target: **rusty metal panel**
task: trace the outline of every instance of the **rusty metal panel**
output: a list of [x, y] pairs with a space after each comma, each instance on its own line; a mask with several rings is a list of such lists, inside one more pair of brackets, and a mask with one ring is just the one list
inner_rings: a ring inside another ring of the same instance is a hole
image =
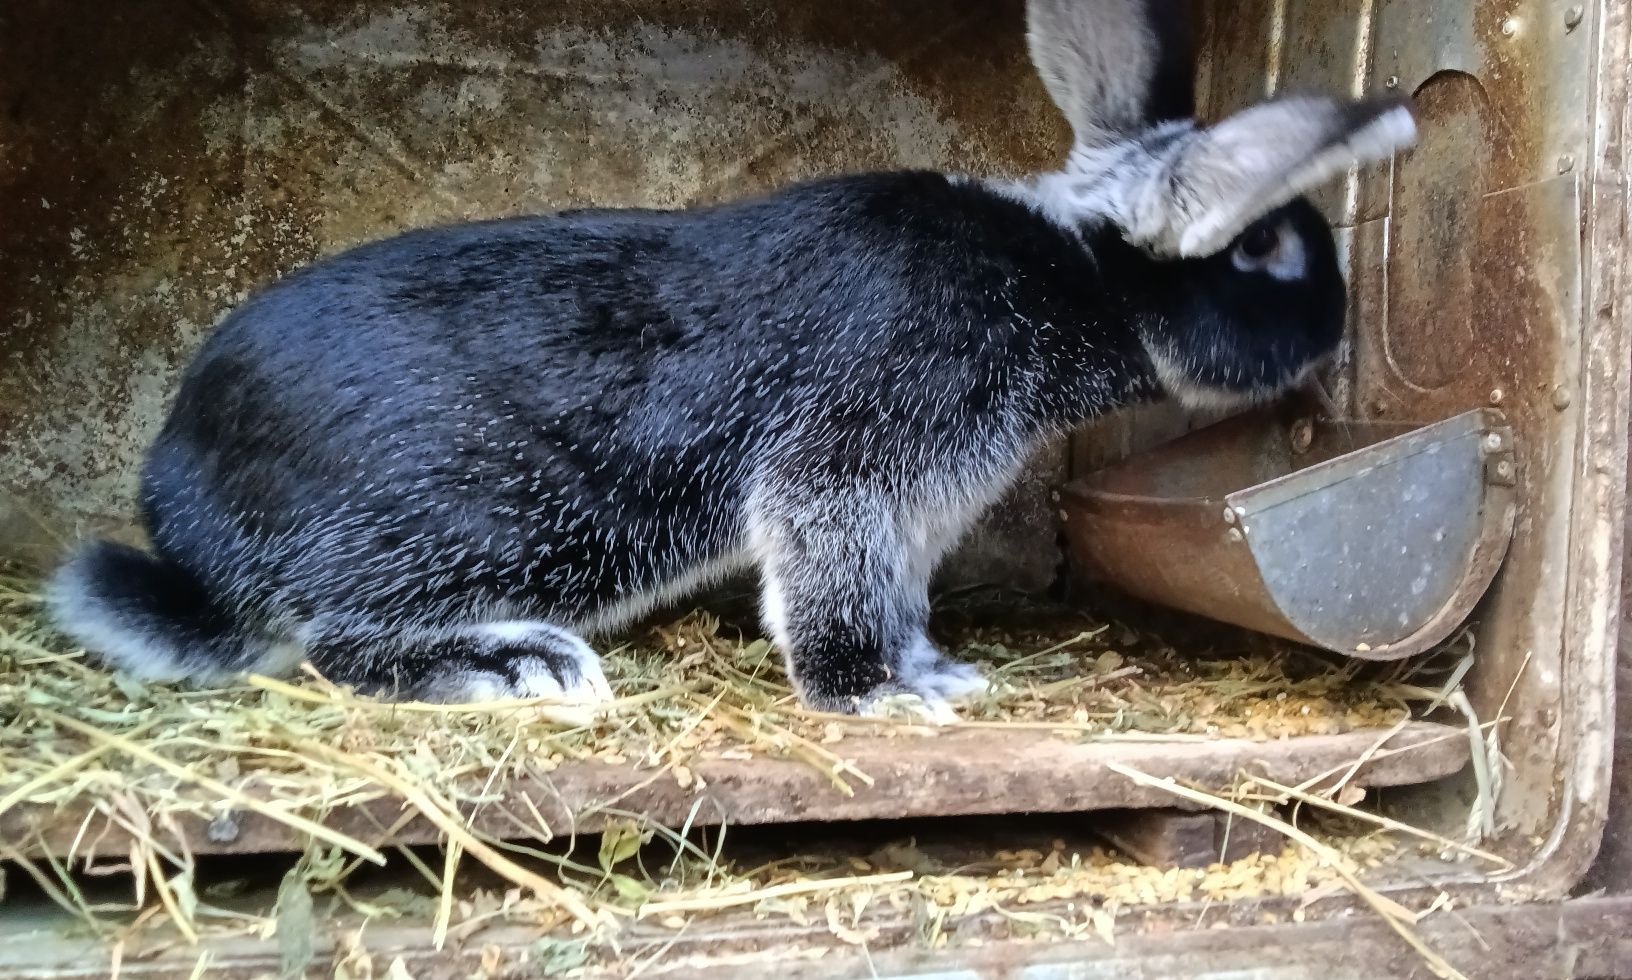
[[[1603, 550], [1619, 548], [1626, 440], [1626, 174], [1623, 136], [1628, 81], [1627, 4], [1414, 0], [1215, 0], [1204, 5], [1197, 106], [1204, 117], [1217, 118], [1266, 95], [1300, 90], [1413, 95], [1420, 114], [1420, 147], [1393, 164], [1369, 168], [1315, 196], [1337, 227], [1350, 281], [1350, 337], [1327, 384], [1349, 415], [1375, 421], [1433, 421], [1486, 405], [1501, 409], [1516, 430], [1521, 504], [1513, 550], [1492, 594], [1475, 614], [1480, 662], [1469, 682], [1483, 718], [1504, 709], [1511, 770], [1499, 819], [1511, 842], [1534, 860], [1517, 887], [1555, 895], [1574, 882], [1595, 848], [1606, 805], [1609, 675], [1620, 567]], [[1079, 435], [1072, 457], [1079, 465], [1103, 463], [1191, 428], [1190, 419], [1144, 415]]]
[[[1598, 109], [1594, 116], [1594, 151], [1590, 162], [1592, 181], [1587, 187], [1587, 243], [1593, 258], [1583, 282], [1587, 320], [1585, 392], [1590, 403], [1603, 402], [1588, 424], [1584, 442], [1597, 447], [1583, 468], [1584, 481], [1624, 496], [1628, 478], [1627, 424], [1628, 400], [1625, 381], [1616, 379], [1629, 360], [1627, 311], [1632, 308], [1632, 263], [1628, 263], [1627, 238], [1632, 226], [1632, 172], [1627, 160], [1628, 140], [1632, 135], [1632, 71], [1632, 3], [1606, 4], [1598, 44]], [[1615, 698], [1612, 783], [1601, 804], [1608, 815], [1602, 849], [1584, 887], [1632, 894], [1632, 749], [1632, 551], [1627, 550], [1632, 512], [1626, 512], [1617, 534], [1601, 532], [1576, 563], [1579, 577], [1594, 574], [1606, 564], [1621, 571], [1618, 614], [1608, 621], [1619, 630], [1617, 667], [1612, 691]], [[1591, 593], [1584, 589], [1573, 601], [1584, 606], [1591, 602]], [[1614, 509], [1605, 507], [1604, 519], [1613, 519]]]
[[[1614, 680], [1615, 702], [1612, 754], [1612, 769], [1607, 810], [1613, 816], [1606, 823], [1602, 847], [1584, 885], [1590, 889], [1600, 889], [1619, 894], [1632, 894], [1632, 796], [1632, 552], [1623, 552], [1619, 623], [1620, 634]], [[1623, 524], [1623, 541], [1631, 540]]]
[[1513, 780], [1502, 801], [1504, 819], [1527, 834], [1544, 833], [1565, 805], [1566, 786], [1553, 777], [1571, 735], [1559, 725], [1565, 666], [1562, 645], [1574, 468], [1579, 430], [1581, 211], [1578, 182], [1568, 174], [1507, 189], [1501, 186], [1503, 128], [1476, 81], [1454, 72], [1440, 73], [1418, 94], [1425, 132], [1422, 151], [1396, 165], [1390, 219], [1356, 229], [1356, 264], [1382, 273], [1357, 279], [1360, 314], [1355, 343], [1354, 400], [1363, 417], [1434, 419], [1483, 403], [1499, 407], [1515, 427], [1520, 505], [1513, 550], [1481, 617], [1480, 646], [1486, 661], [1471, 681], [1475, 703], [1488, 714], [1502, 704], [1526, 735], [1509, 748], [1519, 771], [1532, 777]]
[[[1061, 159], [1067, 133], [1026, 62], [1019, 0], [955, 4], [869, 0], [767, 5], [717, 0], [641, 4], [579, 0], [545, 5], [509, 0], [454, 4], [249, 0], [202, 6], [180, 0], [134, 0], [86, 13], [79, 5], [23, 0], [0, 10], [0, 37], [30, 39], [0, 58], [0, 438], [0, 553], [47, 559], [75, 531], [129, 531], [137, 468], [187, 356], [214, 321], [252, 288], [321, 254], [411, 226], [580, 205], [676, 206], [753, 194], [801, 177], [864, 169], [920, 166], [1021, 175]], [[1042, 483], [1057, 476], [1058, 451], [1002, 509], [1002, 526], [977, 536], [954, 578], [993, 578], [1036, 588], [1054, 576], [1057, 548]]]

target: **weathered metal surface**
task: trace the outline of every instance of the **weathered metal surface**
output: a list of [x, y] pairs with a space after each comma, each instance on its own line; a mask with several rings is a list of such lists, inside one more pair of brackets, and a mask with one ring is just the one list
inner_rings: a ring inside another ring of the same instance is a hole
[[[1592, 168], [1594, 179], [1586, 188], [1588, 245], [1594, 258], [1584, 282], [1589, 337], [1584, 387], [1588, 397], [1598, 403], [1584, 440], [1600, 449], [1587, 458], [1582, 480], [1610, 498], [1625, 494], [1628, 469], [1627, 437], [1628, 393], [1618, 374], [1629, 360], [1627, 311], [1632, 309], [1632, 261], [1626, 240], [1632, 223], [1632, 170], [1627, 155], [1632, 129], [1632, 72], [1632, 4], [1617, 3], [1605, 8], [1598, 53], [1599, 65], [1617, 67], [1616, 72], [1600, 71], [1599, 112], [1595, 115], [1596, 145]], [[1632, 895], [1632, 550], [1627, 550], [1632, 513], [1628, 510], [1617, 534], [1601, 532], [1596, 540], [1583, 534], [1584, 545], [1574, 565], [1580, 578], [1598, 577], [1606, 565], [1620, 570], [1619, 643], [1614, 685], [1613, 772], [1608, 793], [1598, 794], [1608, 815], [1602, 848], [1584, 887]], [[1571, 599], [1591, 609], [1596, 597], [1589, 588]], [[1614, 514], [1613, 506], [1586, 511], [1582, 517], [1603, 519]], [[1591, 624], [1575, 642], [1592, 644], [1593, 619], [1583, 615], [1584, 624]], [[1618, 457], [1608, 447], [1618, 442], [1624, 453]]]
[[[1479, 662], [1467, 682], [1480, 717], [1507, 716], [1503, 745], [1513, 765], [1499, 802], [1498, 826], [1533, 859], [1514, 879], [1531, 893], [1561, 895], [1580, 877], [1595, 850], [1606, 813], [1612, 648], [1616, 634], [1628, 375], [1625, 263], [1627, 47], [1626, 3], [1551, 4], [1532, 0], [1380, 0], [1376, 2], [1246, 0], [1204, 5], [1198, 106], [1213, 119], [1269, 92], [1312, 89], [1415, 96], [1422, 142], [1395, 164], [1368, 169], [1316, 196], [1338, 225], [1351, 287], [1349, 339], [1326, 383], [1346, 415], [1377, 420], [1438, 420], [1484, 405], [1501, 409], [1517, 440], [1515, 536], [1504, 567], [1474, 617]], [[1141, 416], [1115, 431], [1080, 433], [1072, 450], [1077, 471], [1193, 427], [1183, 416]], [[1442, 802], [1448, 822], [1463, 802], [1448, 795]]]
[[[213, 322], [251, 289], [323, 253], [416, 225], [583, 205], [676, 206], [753, 194], [805, 176], [914, 165], [980, 173], [1034, 172], [1063, 158], [1067, 132], [1026, 62], [1019, 0], [956, 4], [862, 0], [772, 5], [713, 0], [642, 4], [579, 0], [545, 5], [509, 0], [439, 5], [402, 0], [238, 0], [203, 6], [183, 0], [133, 0], [88, 14], [81, 5], [19, 0], [0, 9], [6, 51], [0, 70], [0, 456], [0, 555], [48, 560], [75, 531], [130, 531], [136, 471], [185, 360]], [[1002, 508], [1000, 529], [979, 536], [955, 579], [986, 578], [1036, 588], [1054, 576], [1058, 552], [1043, 487], [1059, 455]]]
[[[474, 830], [498, 838], [535, 837], [540, 816], [555, 834], [598, 831], [607, 817], [600, 804], [609, 799], [661, 826], [788, 823], [981, 814], [1082, 812], [1172, 805], [1171, 793], [1139, 786], [1106, 766], [1112, 762], [1217, 790], [1229, 788], [1248, 770], [1288, 785], [1332, 780], [1356, 765], [1355, 785], [1380, 787], [1410, 785], [1438, 780], [1463, 770], [1471, 752], [1465, 734], [1454, 728], [1417, 721], [1386, 739], [1387, 752], [1375, 752], [1383, 731], [1359, 731], [1266, 742], [1226, 739], [1210, 742], [1078, 742], [1025, 731], [951, 730], [929, 738], [850, 738], [835, 749], [874, 781], [841, 793], [826, 774], [797, 759], [701, 757], [690, 765], [698, 781], [683, 787], [672, 774], [585, 759], [499, 782], [481, 790], [488, 802], [471, 814]], [[84, 855], [88, 846], [100, 854], [124, 853], [130, 841], [123, 823], [88, 812], [36, 807], [14, 809], [0, 817], [0, 838], [31, 852]], [[200, 796], [199, 816], [176, 818], [192, 853], [301, 852], [306, 835], [250, 811], [235, 812], [230, 837], [210, 826], [218, 801]], [[387, 797], [334, 808], [322, 817], [326, 827], [371, 841], [403, 816], [403, 801]], [[400, 826], [391, 838], [400, 843], [436, 843], [443, 835], [418, 817]]]
[[[1576, 506], [1570, 571], [1576, 586], [1568, 598], [1567, 646], [1590, 666], [1599, 646], [1613, 648], [1619, 626], [1619, 669], [1615, 683], [1589, 670], [1571, 672], [1564, 698], [1576, 728], [1598, 729], [1598, 754], [1609, 749], [1603, 728], [1614, 731], [1614, 775], [1607, 791], [1586, 781], [1577, 826], [1598, 820], [1606, 826], [1603, 854], [1587, 885], [1632, 894], [1632, 657], [1632, 556], [1624, 552], [1632, 538], [1627, 532], [1627, 417], [1632, 406], [1625, 374], [1632, 355], [1632, 261], [1627, 240], [1632, 224], [1632, 170], [1626, 157], [1632, 130], [1632, 2], [1604, 4], [1596, 44], [1596, 107], [1593, 114], [1593, 153], [1583, 193], [1586, 206], [1586, 254], [1590, 259], [1583, 282], [1586, 334], [1581, 375], [1581, 443], [1588, 448], [1579, 463], [1581, 506]], [[1577, 843], [1577, 859], [1590, 859], [1594, 849]], [[1612, 598], [1619, 572], [1619, 609]], [[1607, 711], [1608, 697], [1616, 697], [1616, 712]]]
[[1220, 423], [1072, 485], [1065, 493], [1068, 540], [1087, 570], [1141, 598], [1365, 659], [1397, 659], [1430, 649], [1459, 626], [1487, 588], [1508, 545], [1513, 517], [1511, 435], [1494, 411], [1474, 411], [1419, 429], [1361, 423], [1320, 423], [1271, 410]]
[[[1612, 739], [1612, 768], [1607, 810], [1611, 817], [1606, 821], [1601, 849], [1584, 883], [1584, 887], [1632, 895], [1632, 551], [1624, 551], [1623, 556], [1619, 618], [1619, 639], [1614, 688], [1615, 706]], [[1632, 539], [1627, 537], [1623, 526], [1622, 542]], [[1632, 513], [1628, 513], [1628, 522], [1632, 524]]]
[[1565, 676], [1577, 670], [1605, 677], [1603, 662], [1573, 661], [1561, 639], [1566, 631], [1571, 537], [1582, 420], [1581, 171], [1590, 106], [1585, 96], [1592, 24], [1568, 26], [1558, 4], [1448, 4], [1426, 19], [1419, 5], [1389, 2], [1378, 7], [1373, 77], [1415, 95], [1425, 135], [1418, 151], [1400, 161], [1388, 185], [1376, 181], [1361, 192], [1389, 196], [1388, 218], [1355, 229], [1355, 266], [1377, 271], [1356, 278], [1357, 337], [1352, 375], [1354, 412], [1377, 418], [1435, 418], [1485, 403], [1500, 407], [1515, 429], [1519, 506], [1514, 544], [1481, 617], [1477, 646], [1486, 659], [1468, 680], [1474, 704], [1487, 717], [1503, 705], [1523, 739], [1509, 739], [1516, 772], [1501, 800], [1501, 823], [1550, 840], [1538, 857], [1563, 839], [1552, 836], [1575, 815], [1577, 788], [1598, 780], [1603, 756], [1578, 750], [1607, 719], [1581, 726], [1567, 723]]

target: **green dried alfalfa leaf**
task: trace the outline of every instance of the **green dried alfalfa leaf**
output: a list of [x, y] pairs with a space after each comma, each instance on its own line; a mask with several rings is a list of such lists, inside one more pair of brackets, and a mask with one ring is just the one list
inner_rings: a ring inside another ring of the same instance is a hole
[[583, 967], [589, 962], [590, 952], [588, 940], [582, 938], [570, 939], [546, 936], [533, 943], [529, 962], [537, 967], [539, 975], [548, 977], [559, 976]]
[[598, 862], [601, 868], [608, 876], [612, 876], [617, 865], [635, 856], [643, 845], [651, 840], [653, 832], [644, 829], [633, 819], [615, 819], [607, 822], [602, 831], [598, 854]]
[[273, 916], [275, 924], [275, 935], [280, 957], [280, 977], [287, 980], [303, 977], [316, 956], [316, 928], [313, 899], [307, 881], [307, 871], [303, 864], [298, 864], [285, 874], [280, 884]]

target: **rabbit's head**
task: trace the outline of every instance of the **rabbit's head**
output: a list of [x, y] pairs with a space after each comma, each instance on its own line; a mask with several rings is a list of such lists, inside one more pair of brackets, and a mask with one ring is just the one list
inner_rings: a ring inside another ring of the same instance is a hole
[[1411, 115], [1403, 100], [1344, 101], [1321, 97], [1290, 97], [1257, 104], [1212, 126], [1189, 119], [1190, 58], [1176, 43], [1185, 35], [1181, 3], [1171, 0], [1029, 0], [1028, 41], [1039, 76], [1073, 127], [1075, 142], [1064, 171], [1038, 178], [1029, 191], [1054, 219], [1083, 231], [1112, 288], [1126, 291], [1135, 309], [1142, 342], [1166, 391], [1191, 406], [1242, 403], [1270, 397], [1298, 384], [1336, 350], [1344, 329], [1345, 289], [1330, 224], [1300, 195], [1359, 164], [1388, 158], [1416, 138]]

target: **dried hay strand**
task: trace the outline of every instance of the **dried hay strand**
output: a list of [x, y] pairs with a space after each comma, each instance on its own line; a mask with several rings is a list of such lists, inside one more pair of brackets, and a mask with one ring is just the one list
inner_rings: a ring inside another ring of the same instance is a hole
[[[565, 762], [591, 759], [692, 780], [689, 764], [702, 753], [797, 759], [824, 774], [842, 791], [871, 780], [839, 755], [845, 737], [904, 729], [933, 738], [915, 719], [865, 720], [808, 712], [798, 705], [771, 643], [703, 611], [635, 631], [602, 658], [618, 699], [591, 711], [533, 700], [444, 705], [388, 703], [340, 689], [312, 673], [292, 680], [255, 677], [212, 691], [144, 683], [100, 668], [46, 625], [37, 582], [0, 572], [0, 817], [19, 806], [89, 812], [69, 853], [32, 859], [16, 841], [1, 853], [73, 913], [112, 935], [115, 921], [171, 920], [189, 939], [221, 927], [275, 932], [278, 912], [259, 918], [227, 913], [193, 891], [194, 859], [175, 823], [184, 814], [229, 827], [235, 808], [276, 821], [310, 842], [288, 895], [325, 892], [354, 909], [390, 912], [349, 895], [345, 884], [358, 868], [396, 852], [435, 890], [435, 940], [464, 937], [487, 921], [518, 919], [581, 936], [606, 935], [635, 920], [674, 924], [733, 908], [800, 919], [818, 908], [841, 939], [865, 934], [862, 912], [870, 906], [928, 909], [935, 921], [993, 910], [1063, 933], [1110, 935], [1106, 907], [1256, 894], [1292, 894], [1354, 882], [1318, 861], [1304, 869], [1296, 848], [1191, 875], [1121, 863], [1100, 852], [1001, 853], [975, 867], [926, 871], [851, 858], [840, 865], [816, 856], [743, 871], [697, 845], [688, 831], [645, 826], [636, 813], [607, 825], [593, 859], [487, 836], [472, 821], [513, 780], [542, 779]], [[1000, 624], [963, 625], [942, 638], [954, 656], [983, 664], [990, 689], [959, 708], [966, 726], [1061, 732], [1096, 740], [1263, 739], [1391, 728], [1427, 704], [1457, 703], [1458, 668], [1439, 658], [1412, 670], [1376, 670], [1274, 645], [1203, 658], [1181, 653], [1155, 636], [1058, 608], [1030, 607]], [[98, 827], [109, 823], [130, 832], [132, 901], [108, 914], [79, 895], [75, 868], [97, 862]], [[403, 818], [364, 841], [324, 825], [324, 814], [376, 800], [400, 802]], [[1378, 862], [1410, 828], [1395, 823], [1331, 845], [1357, 862]], [[444, 854], [440, 872], [392, 839], [416, 815], [437, 828]], [[1360, 815], [1341, 798], [1341, 780], [1320, 790], [1247, 783], [1243, 790]], [[1078, 921], [1019, 907], [1073, 897], [1098, 903]], [[535, 809], [510, 816], [522, 837], [548, 843], [559, 834]], [[497, 891], [460, 886], [462, 856], [470, 856]], [[650, 871], [639, 857], [655, 843], [671, 850], [666, 871]], [[1495, 856], [1421, 831], [1447, 849], [1481, 861]], [[615, 817], [620, 799], [607, 799], [594, 809]], [[1471, 733], [1495, 731], [1470, 717]]]
[[[1411, 927], [1419, 919], [1416, 915], [1363, 882], [1339, 852], [1303, 829], [1255, 808], [1226, 797], [1186, 787], [1171, 779], [1157, 778], [1112, 761], [1108, 767], [1138, 784], [1162, 790], [1182, 799], [1272, 828], [1304, 848], [1318, 859], [1319, 865], [1333, 870], [1350, 892], [1366, 903], [1404, 940], [1416, 950], [1435, 975], [1450, 980], [1466, 980], [1465, 976], [1435, 951]], [[1260, 783], [1283, 791], [1270, 783]]]

